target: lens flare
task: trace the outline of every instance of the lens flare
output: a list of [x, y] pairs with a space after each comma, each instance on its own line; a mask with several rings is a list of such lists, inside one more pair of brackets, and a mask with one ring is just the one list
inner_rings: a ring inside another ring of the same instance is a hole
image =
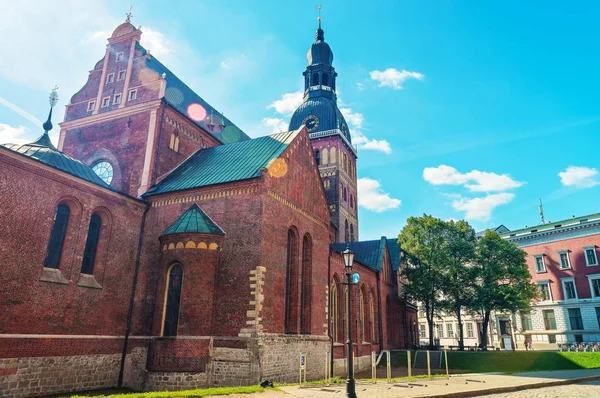
[[168, 87], [165, 92], [165, 98], [174, 105], [179, 105], [183, 103], [184, 97], [183, 93], [178, 88], [172, 87]]
[[281, 158], [277, 158], [275, 159], [274, 159], [269, 163], [268, 168], [269, 175], [273, 177], [280, 178], [286, 175], [288, 170], [288, 167], [286, 162], [285, 159]]
[[228, 143], [232, 143], [237, 142], [240, 140], [241, 136], [241, 131], [237, 127], [230, 125], [226, 127], [225, 128], [222, 133], [222, 138], [224, 142]]
[[207, 113], [204, 107], [201, 105], [197, 103], [193, 103], [188, 106], [187, 111], [188, 116], [193, 120], [197, 122], [202, 121], [206, 119]]
[[156, 81], [160, 78], [159, 77], [158, 73], [150, 69], [146, 68], [143, 68], [138, 74], [139, 81], [141, 85], [147, 85]]

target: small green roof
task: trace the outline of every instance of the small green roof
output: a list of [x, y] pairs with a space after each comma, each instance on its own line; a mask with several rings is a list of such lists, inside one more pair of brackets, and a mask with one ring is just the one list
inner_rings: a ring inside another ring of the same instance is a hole
[[105, 188], [114, 189], [107, 184], [93, 171], [91, 167], [76, 159], [72, 158], [57, 150], [52, 144], [48, 136], [47, 131], [31, 144], [4, 144], [0, 146], [16, 152], [52, 167], [72, 175]]
[[225, 145], [208, 148], [200, 149], [193, 154], [179, 166], [173, 170], [160, 182], [152, 187], [143, 195], [144, 197], [159, 194], [255, 178], [260, 177], [260, 170], [267, 167], [272, 160], [280, 156], [281, 154], [299, 133], [298, 131], [286, 132]]
[[193, 204], [190, 208], [175, 221], [170, 227], [166, 229], [163, 235], [175, 234], [178, 233], [199, 233], [219, 235], [225, 235], [222, 229], [215, 223], [203, 212], [197, 204]]

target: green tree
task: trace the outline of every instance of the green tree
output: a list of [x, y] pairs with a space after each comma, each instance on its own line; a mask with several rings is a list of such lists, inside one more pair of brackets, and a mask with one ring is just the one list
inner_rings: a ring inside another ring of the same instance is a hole
[[476, 259], [473, 270], [476, 281], [475, 294], [471, 309], [483, 312], [482, 339], [482, 347], [487, 347], [487, 334], [491, 311], [505, 312], [509, 311], [513, 313], [519, 311], [530, 311], [531, 301], [537, 297], [537, 288], [531, 281], [531, 277], [526, 262], [526, 252], [519, 248], [514, 244], [505, 240], [497, 232], [488, 230], [477, 244]]
[[402, 278], [403, 292], [409, 300], [420, 302], [424, 306], [429, 332], [429, 345], [433, 347], [433, 320], [442, 299], [441, 290], [444, 281], [442, 272], [446, 264], [444, 248], [446, 241], [447, 225], [440, 219], [427, 215], [420, 217], [410, 217], [401, 232], [398, 239], [404, 254], [403, 260], [405, 264], [402, 270]]
[[473, 276], [472, 264], [475, 258], [475, 253], [476, 241], [474, 229], [465, 221], [461, 221], [455, 222], [451, 220], [445, 223], [446, 231], [445, 235], [444, 256], [443, 262], [446, 266], [442, 269], [442, 278], [443, 282], [442, 287], [443, 298], [440, 305], [444, 311], [452, 313], [457, 317], [458, 325], [459, 349], [464, 351], [464, 334], [461, 310], [471, 307], [475, 294], [475, 286]]

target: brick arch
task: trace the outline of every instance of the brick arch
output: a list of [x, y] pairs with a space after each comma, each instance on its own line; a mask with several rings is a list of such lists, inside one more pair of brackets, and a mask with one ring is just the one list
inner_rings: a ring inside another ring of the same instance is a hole
[[[83, 211], [83, 206], [79, 200], [73, 196], [67, 195], [60, 198], [52, 209], [51, 222], [49, 227], [47, 248], [44, 263], [44, 267], [56, 268], [61, 269], [62, 273], [71, 272], [72, 261], [77, 244], [77, 238], [79, 234], [80, 222]], [[60, 232], [55, 229], [59, 228], [56, 217], [60, 206], [65, 205], [68, 209], [68, 215], [66, 218], [66, 226], [64, 230]], [[65, 266], [69, 264], [71, 265], [68, 270]]]
[[[162, 312], [161, 331], [160, 336], [176, 336], [177, 332], [180, 310], [181, 297], [183, 290], [183, 282], [185, 275], [185, 267], [182, 261], [174, 260], [169, 263], [166, 269], [165, 279], [164, 298]], [[171, 278], [175, 276], [180, 278], [178, 285], [180, 286], [175, 286], [177, 281]], [[174, 275], [174, 270], [180, 271], [180, 275]]]
[[331, 281], [329, 303], [330, 303], [329, 307], [330, 329], [332, 338], [335, 343], [341, 341], [341, 337], [340, 328], [343, 328], [343, 322], [340, 320], [342, 309], [340, 309], [340, 286], [339, 277], [335, 274], [334, 274]]

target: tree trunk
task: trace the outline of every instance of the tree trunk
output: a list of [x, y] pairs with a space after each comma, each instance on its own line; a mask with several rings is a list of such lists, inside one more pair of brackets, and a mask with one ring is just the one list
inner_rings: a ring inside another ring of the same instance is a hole
[[429, 332], [429, 347], [432, 347], [433, 345], [433, 311], [426, 310], [426, 316], [428, 324]]
[[482, 349], [487, 350], [487, 336], [490, 317], [490, 315], [491, 311], [485, 311], [484, 313], [484, 317], [482, 327], [482, 339], [481, 346], [482, 344]]
[[464, 351], [464, 342], [463, 327], [461, 319], [461, 307], [457, 305], [456, 312], [458, 322], [458, 326], [459, 330], [458, 329], [459, 335], [459, 349], [460, 351]]

